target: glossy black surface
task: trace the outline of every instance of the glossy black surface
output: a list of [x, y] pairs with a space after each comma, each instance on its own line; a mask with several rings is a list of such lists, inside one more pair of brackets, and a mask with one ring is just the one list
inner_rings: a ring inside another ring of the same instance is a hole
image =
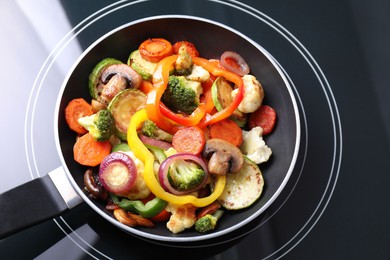
[[200, 248], [192, 251], [151, 244], [129, 236], [109, 225], [84, 203], [63, 216], [39, 225], [0, 241], [0, 250], [4, 259], [26, 258], [49, 259], [66, 257], [67, 259], [114, 258], [144, 259], [163, 255], [172, 258], [187, 257], [217, 259], [277, 259], [387, 259], [390, 255], [388, 247], [390, 208], [386, 200], [389, 196], [387, 185], [389, 181], [389, 97], [389, 18], [387, 14], [390, 4], [384, 0], [368, 1], [161, 1], [80, 2], [72, 0], [60, 2], [53, 1], [29, 3], [25, 1], [4, 1], [0, 4], [2, 39], [0, 44], [5, 51], [2, 65], [2, 120], [3, 152], [1, 159], [3, 180], [0, 184], [2, 192], [50, 171], [61, 163], [55, 149], [53, 121], [56, 97], [67, 72], [82, 51], [107, 31], [130, 21], [147, 16], [173, 13], [194, 15], [215, 20], [233, 27], [260, 44], [276, 58], [288, 75], [299, 103], [303, 137], [297, 170], [278, 199], [262, 216], [247, 227], [255, 231], [234, 241], [212, 247], [210, 254]]

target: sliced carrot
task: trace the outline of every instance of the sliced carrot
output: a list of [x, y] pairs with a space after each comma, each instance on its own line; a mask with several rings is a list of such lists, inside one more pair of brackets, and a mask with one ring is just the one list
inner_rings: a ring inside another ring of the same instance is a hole
[[222, 139], [229, 142], [237, 147], [241, 145], [243, 141], [242, 133], [242, 129], [233, 121], [229, 119], [225, 119], [209, 126], [209, 132], [210, 138], [215, 138]]
[[188, 127], [184, 127], [179, 129], [173, 136], [172, 141], [172, 145], [174, 149], [178, 152], [183, 153], [191, 153], [197, 155], [201, 152], [205, 144], [205, 138], [204, 133], [202, 129], [196, 126], [190, 126]]
[[81, 117], [88, 116], [92, 115], [94, 113], [92, 107], [92, 105], [87, 102], [82, 98], [78, 98], [70, 101], [65, 109], [65, 118], [67, 123], [71, 130], [72, 130], [79, 134], [83, 134], [87, 133], [87, 130], [78, 123], [78, 119]]
[[198, 57], [199, 56], [199, 52], [193, 43], [186, 41], [178, 41], [180, 42], [176, 42], [173, 46], [173, 50], [175, 54], [178, 54], [180, 47], [184, 45], [185, 46], [187, 51], [190, 55], [194, 57]]
[[74, 156], [74, 160], [83, 165], [93, 167], [99, 165], [106, 156], [110, 154], [112, 146], [109, 141], [99, 142], [94, 139], [91, 134], [88, 133], [78, 138], [73, 148]]
[[173, 54], [173, 47], [171, 43], [167, 40], [162, 38], [150, 38], [141, 43], [139, 47], [140, 55], [145, 59], [151, 62], [158, 62], [164, 58]]
[[266, 135], [272, 132], [274, 128], [276, 122], [276, 118], [277, 116], [275, 110], [271, 107], [267, 105], [261, 105], [260, 108], [251, 114], [250, 113], [248, 124], [251, 129], [257, 126], [259, 126], [263, 128], [263, 135]]

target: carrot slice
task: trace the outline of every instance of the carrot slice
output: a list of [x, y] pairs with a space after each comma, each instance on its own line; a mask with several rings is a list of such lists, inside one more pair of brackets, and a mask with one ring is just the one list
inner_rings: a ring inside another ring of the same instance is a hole
[[93, 113], [92, 105], [88, 103], [82, 98], [78, 98], [70, 101], [65, 109], [65, 118], [67, 123], [71, 130], [72, 130], [79, 134], [83, 134], [87, 133], [87, 130], [78, 123], [78, 119], [81, 117], [88, 116], [92, 115]]
[[198, 57], [199, 56], [199, 52], [193, 43], [186, 41], [178, 41], [180, 42], [176, 42], [173, 46], [173, 50], [175, 54], [178, 54], [180, 48], [183, 44], [185, 46], [187, 51], [190, 55], [194, 57]]
[[202, 129], [196, 126], [191, 126], [187, 127], [184, 127], [179, 129], [173, 136], [172, 141], [172, 145], [174, 149], [178, 152], [183, 153], [191, 153], [197, 155], [201, 152], [205, 144], [205, 137]]
[[140, 55], [145, 59], [151, 62], [158, 62], [164, 58], [173, 54], [173, 47], [171, 43], [167, 40], [162, 38], [150, 38], [141, 43], [139, 47]]
[[267, 105], [262, 105], [259, 109], [254, 112], [249, 116], [249, 120], [248, 124], [251, 129], [257, 126], [259, 126], [263, 128], [263, 135], [266, 135], [272, 132], [274, 128], [276, 122], [276, 118], [277, 116], [275, 110], [271, 107]]
[[93, 167], [99, 165], [106, 156], [110, 154], [112, 146], [109, 141], [99, 142], [94, 139], [91, 134], [88, 133], [78, 138], [73, 148], [74, 156], [74, 160], [83, 165]]
[[241, 145], [243, 141], [242, 133], [242, 129], [233, 121], [229, 119], [225, 119], [211, 125], [209, 128], [209, 132], [210, 138], [215, 138], [222, 139], [229, 142], [237, 147]]

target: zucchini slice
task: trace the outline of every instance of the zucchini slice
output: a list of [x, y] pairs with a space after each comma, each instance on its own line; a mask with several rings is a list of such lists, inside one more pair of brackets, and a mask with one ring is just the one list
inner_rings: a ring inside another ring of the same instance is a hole
[[235, 173], [231, 173], [227, 174], [226, 184], [225, 188], [223, 192], [218, 199], [223, 207], [229, 210], [237, 210], [249, 207], [256, 201], [260, 198], [264, 185], [264, 180], [261, 172], [257, 164], [256, 164], [244, 156], [244, 163], [240, 171]]
[[127, 139], [127, 129], [130, 122], [132, 116], [138, 111], [145, 108], [146, 102], [146, 95], [142, 91], [135, 89], [125, 89], [117, 94], [111, 101], [108, 106], [108, 110], [110, 111], [114, 118], [115, 122], [115, 133], [121, 140], [126, 141]]
[[151, 62], [143, 58], [140, 54], [139, 50], [134, 50], [130, 55], [128, 61], [128, 65], [131, 67], [140, 74], [143, 79], [149, 81], [152, 79], [152, 76], [158, 63]]
[[[227, 107], [231, 104], [233, 100], [231, 94], [233, 90], [233, 88], [230, 84], [226, 79], [222, 77], [218, 77], [213, 83], [212, 88], [212, 96], [213, 102], [217, 110], [220, 111]], [[243, 113], [240, 111], [236, 109], [230, 117], [230, 119], [236, 122], [240, 127], [244, 127], [247, 121], [247, 114]]]
[[94, 67], [94, 68], [90, 74], [89, 77], [89, 91], [92, 98], [98, 100], [100, 103], [100, 95], [103, 89], [104, 84], [101, 80], [101, 76], [105, 68], [109, 67], [111, 65], [118, 64], [122, 64], [123, 62], [113, 58], [106, 58], [102, 60]]

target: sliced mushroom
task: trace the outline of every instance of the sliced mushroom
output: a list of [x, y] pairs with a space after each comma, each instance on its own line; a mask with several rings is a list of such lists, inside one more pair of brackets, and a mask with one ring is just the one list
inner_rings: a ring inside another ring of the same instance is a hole
[[241, 152], [237, 147], [230, 143], [224, 140], [220, 139], [209, 139], [206, 143], [203, 150], [202, 154], [204, 157], [209, 159], [208, 165], [208, 169], [210, 173], [217, 174], [221, 174], [232, 173], [236, 172], [240, 170], [242, 166], [244, 161], [243, 156]]
[[107, 83], [113, 75], [118, 75], [126, 79], [127, 82], [130, 87], [135, 88], [139, 88], [141, 85], [143, 80], [142, 78], [136, 71], [126, 64], [115, 64], [108, 66], [102, 73], [101, 77], [101, 81], [105, 84], [107, 84]]
[[114, 74], [110, 79], [107, 84], [105, 84], [101, 93], [101, 99], [103, 103], [108, 104], [115, 96], [117, 94], [121, 91], [127, 88], [127, 80], [119, 74]]
[[125, 64], [113, 64], [104, 69], [101, 75], [100, 80], [102, 82], [101, 93], [100, 95], [102, 103], [107, 104], [113, 99], [113, 97], [121, 91], [129, 87], [138, 89], [141, 85], [143, 80], [141, 76], [133, 69], [129, 66]]
[[86, 189], [90, 194], [90, 196], [96, 199], [100, 199], [105, 200], [107, 199], [108, 195], [107, 191], [105, 190], [99, 185], [97, 183], [95, 180], [94, 173], [93, 175], [93, 170], [90, 168], [89, 170], [88, 168], [84, 174], [84, 184]]

